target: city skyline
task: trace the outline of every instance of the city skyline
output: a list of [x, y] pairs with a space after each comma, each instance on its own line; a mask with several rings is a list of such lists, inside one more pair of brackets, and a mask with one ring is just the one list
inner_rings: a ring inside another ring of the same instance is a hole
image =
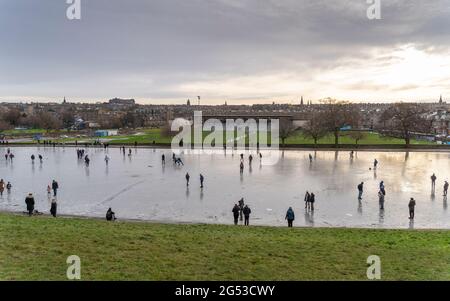
[[192, 104], [197, 104], [197, 95], [201, 95], [201, 104], [224, 104], [287, 103], [298, 104], [303, 95], [305, 101], [322, 99], [328, 97], [356, 102], [373, 102], [416, 101], [437, 102], [441, 94], [444, 100], [450, 93], [450, 53], [449, 49], [450, 7], [444, 0], [427, 3], [417, 0], [382, 0], [381, 20], [368, 20], [366, 13], [368, 5], [365, 0], [350, 1], [344, 4], [325, 1], [222, 1], [146, 1], [135, 0], [125, 3], [115, 0], [81, 1], [81, 20], [68, 20], [66, 16], [67, 2], [18, 0], [0, 2], [0, 39], [4, 45], [0, 50], [0, 102], [60, 102], [65, 97], [72, 102], [102, 102], [114, 97], [133, 98], [140, 104], [184, 104], [189, 98]]

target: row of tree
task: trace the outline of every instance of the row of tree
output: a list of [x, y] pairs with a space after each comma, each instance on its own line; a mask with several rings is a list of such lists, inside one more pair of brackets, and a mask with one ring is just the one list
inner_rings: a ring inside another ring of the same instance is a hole
[[[361, 112], [349, 103], [332, 99], [326, 99], [322, 101], [322, 109], [310, 113], [307, 124], [301, 129], [304, 136], [312, 138], [316, 145], [318, 140], [330, 134], [334, 135], [334, 143], [336, 147], [339, 143], [339, 139], [342, 129], [346, 127], [357, 129], [361, 127], [362, 119]], [[396, 103], [382, 113], [375, 129], [373, 129], [386, 136], [400, 138], [405, 140], [405, 143], [408, 147], [412, 138], [417, 134], [426, 134], [431, 132], [432, 125], [432, 121], [425, 116], [426, 112], [423, 107], [416, 104], [408, 103]], [[291, 135], [295, 130], [293, 127], [282, 123], [280, 132], [280, 136], [283, 145], [285, 139]], [[357, 143], [364, 137], [364, 133], [360, 131], [352, 131], [350, 135]]]

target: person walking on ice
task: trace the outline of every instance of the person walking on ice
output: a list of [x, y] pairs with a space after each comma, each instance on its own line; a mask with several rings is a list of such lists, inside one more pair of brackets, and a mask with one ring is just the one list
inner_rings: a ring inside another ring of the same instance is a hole
[[443, 192], [444, 192], [443, 195], [443, 196], [447, 196], [449, 185], [448, 181], [445, 181]]
[[433, 175], [431, 177], [431, 182], [432, 190], [434, 193], [435, 189], [436, 181], [437, 178], [435, 174], [433, 172]]
[[295, 219], [295, 215], [293, 210], [290, 206], [286, 214], [285, 218], [288, 222], [288, 227], [293, 227], [293, 222]]
[[415, 215], [415, 211], [416, 201], [413, 199], [415, 198], [410, 198], [409, 205], [408, 203], [409, 213], [409, 219], [413, 220]]
[[186, 173], [185, 177], [186, 181], [186, 186], [190, 186], [189, 185], [190, 176], [189, 173]]
[[200, 176], [200, 185], [201, 183], [200, 188], [203, 188], [204, 186], [203, 187], [204, 177], [201, 173]]

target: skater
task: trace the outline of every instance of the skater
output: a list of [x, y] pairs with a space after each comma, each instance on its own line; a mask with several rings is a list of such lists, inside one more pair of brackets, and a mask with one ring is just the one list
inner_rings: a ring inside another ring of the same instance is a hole
[[436, 181], [437, 178], [435, 174], [433, 172], [433, 175], [431, 177], [432, 190], [435, 191], [435, 187]]
[[445, 181], [445, 183], [443, 189], [443, 196], [447, 196], [449, 185], [448, 181]]
[[184, 164], [182, 160], [180, 159], [182, 158], [177, 158], [175, 161], [175, 162], [178, 166], [183, 165], [184, 167]]
[[249, 218], [251, 211], [251, 209], [247, 206], [249, 205], [245, 205], [244, 210], [243, 208], [244, 220], [244, 224], [245, 226], [249, 226]]
[[242, 161], [240, 163], [240, 173], [242, 174], [244, 170], [244, 165]]
[[5, 154], [5, 160], [8, 160], [9, 154]]
[[239, 214], [240, 210], [238, 205], [236, 204], [235, 204], [232, 210], [233, 215], [234, 219], [234, 224], [236, 225], [238, 224]]
[[40, 161], [41, 164], [43, 161], [43, 156], [39, 154], [38, 157]]
[[384, 181], [381, 181], [379, 186], [380, 190], [383, 194], [384, 195], [386, 195]]
[[32, 163], [34, 163], [35, 157], [33, 153], [31, 156]]
[[361, 200], [362, 199], [363, 189], [364, 182], [362, 182], [357, 186], [358, 190], [358, 200]]
[[57, 191], [59, 187], [58, 183], [54, 180], [52, 182], [52, 188], [54, 195], [55, 198], [57, 195]]
[[409, 209], [409, 219], [414, 219], [415, 214], [415, 210], [416, 202], [414, 199], [415, 198], [411, 198], [408, 205]]
[[262, 159], [262, 153], [260, 151], [259, 156], [261, 162]]
[[295, 215], [293, 210], [292, 207], [289, 207], [289, 209], [287, 211], [285, 219], [288, 221], [288, 227], [292, 227], [293, 226], [293, 222], [295, 219]]
[[50, 212], [53, 217], [56, 217], [57, 211], [57, 206], [56, 199], [52, 199], [51, 205]]
[[129, 149], [128, 156], [131, 157], [132, 155], [132, 151], [130, 147]]
[[310, 196], [309, 192], [307, 191], [306, 191], [304, 199], [305, 205], [305, 209], [308, 209], [309, 208]]
[[6, 186], [7, 192], [9, 195], [11, 192], [12, 185], [9, 181]]
[[309, 199], [310, 206], [310, 210], [313, 211], [314, 211], [314, 207], [315, 197], [314, 193], [311, 193], [310, 196], [310, 201]]
[[175, 153], [173, 153], [172, 158], [173, 162], [176, 163], [176, 157]]
[[84, 161], [85, 159], [85, 163], [88, 167], [90, 163], [90, 160], [88, 156], [89, 155], [86, 155]]
[[253, 164], [252, 163], [253, 157], [250, 153], [249, 158], [249, 165]]
[[47, 187], [47, 193], [50, 197], [51, 191], [51, 187], [49, 184]]
[[13, 153], [10, 153], [9, 156], [11, 162], [12, 162], [14, 157], [15, 157]]
[[200, 188], [203, 188], [204, 177], [201, 173], [200, 176], [200, 184], [201, 184]]
[[313, 161], [313, 157], [310, 153], [309, 156], [309, 160], [311, 164]]
[[381, 190], [378, 192], [379, 204], [380, 210], [384, 210], [384, 203], [385, 199], [385, 195]]
[[376, 169], [378, 164], [378, 160], [376, 158], [374, 161], [374, 169]]
[[33, 196], [32, 193], [29, 193], [25, 200], [26, 206], [27, 204], [27, 209], [29, 216], [32, 216], [34, 209], [35, 201]]
[[244, 155], [242, 152], [240, 155], [240, 160], [243, 161], [244, 161]]
[[189, 185], [190, 176], [189, 173], [186, 173], [185, 177], [186, 179], [186, 186], [190, 186]]
[[3, 179], [1, 179], [0, 182], [0, 196], [3, 196], [3, 192], [5, 188], [5, 183]]
[[244, 202], [244, 198], [241, 198], [238, 202], [238, 203], [240, 210], [240, 219], [242, 222], [243, 216]]
[[108, 164], [110, 159], [108, 155], [105, 155], [105, 159], [104, 159], [106, 163], [107, 166]]
[[161, 158], [163, 166], [164, 164], [165, 166], [165, 154], [162, 154]]
[[109, 221], [114, 221], [116, 220], [115, 213], [111, 210], [113, 209], [109, 208], [106, 214], [106, 220]]

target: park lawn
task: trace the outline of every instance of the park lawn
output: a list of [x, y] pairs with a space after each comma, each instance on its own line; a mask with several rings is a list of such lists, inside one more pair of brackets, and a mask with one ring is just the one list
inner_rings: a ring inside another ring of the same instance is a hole
[[[382, 136], [377, 133], [365, 132], [365, 137], [358, 142], [359, 145], [405, 145], [404, 139], [385, 137]], [[292, 136], [288, 137], [285, 142], [287, 144], [315, 144], [313, 139], [304, 137], [301, 132], [295, 132]], [[346, 145], [352, 145], [356, 144], [355, 140], [349, 136], [348, 132], [341, 132], [339, 140], [339, 144]], [[334, 137], [331, 133], [323, 138], [318, 140], [318, 144], [334, 144]], [[411, 139], [411, 144], [431, 145], [435, 145], [437, 143], [421, 140]]]
[[81, 259], [81, 280], [366, 280], [367, 256], [380, 255], [382, 280], [450, 280], [450, 231], [428, 230], [386, 230], [319, 228], [257, 227], [216, 225], [159, 224], [135, 222], [109, 222], [93, 219], [71, 218], [31, 217], [0, 213], [0, 280], [65, 280], [67, 267], [66, 260], [69, 255], [78, 255]]

